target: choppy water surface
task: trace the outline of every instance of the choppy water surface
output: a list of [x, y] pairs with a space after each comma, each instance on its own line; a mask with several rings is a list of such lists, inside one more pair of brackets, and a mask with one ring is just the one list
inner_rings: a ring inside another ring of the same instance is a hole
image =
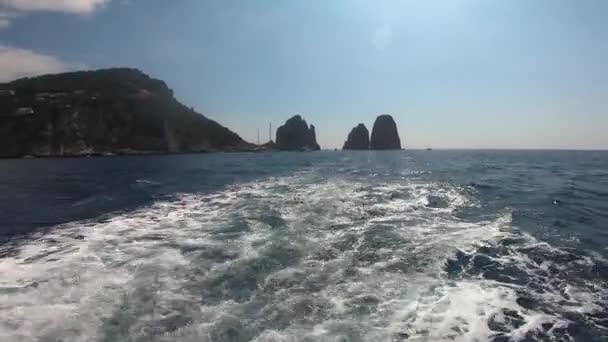
[[392, 152], [233, 154], [98, 159], [1, 161], [0, 264], [0, 341], [607, 341], [608, 329], [608, 152], [431, 152]]

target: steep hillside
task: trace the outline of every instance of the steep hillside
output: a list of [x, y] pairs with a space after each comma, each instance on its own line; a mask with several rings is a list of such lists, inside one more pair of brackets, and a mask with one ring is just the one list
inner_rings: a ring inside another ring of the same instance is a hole
[[154, 79], [135, 69], [109, 69], [94, 71], [75, 72], [21, 79], [0, 85], [0, 157], [41, 156], [72, 156], [110, 154], [133, 154], [252, 150], [255, 146], [244, 141], [235, 133], [178, 102], [172, 92], [163, 81]]

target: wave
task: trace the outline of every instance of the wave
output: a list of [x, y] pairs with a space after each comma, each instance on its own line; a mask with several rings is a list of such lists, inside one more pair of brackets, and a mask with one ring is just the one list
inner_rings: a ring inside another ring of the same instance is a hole
[[0, 272], [3, 276], [0, 285], [0, 341], [58, 340], [243, 341], [347, 340], [470, 341], [558, 338], [573, 338], [572, 323], [584, 320], [602, 332], [606, 327], [601, 314], [606, 312], [605, 284], [577, 281], [570, 276], [574, 269], [589, 271], [600, 263], [593, 256], [570, 255], [515, 229], [508, 209], [478, 220], [462, 219], [457, 213], [480, 205], [474, 194], [466, 188], [416, 179], [380, 179], [376, 182], [355, 178], [323, 177], [309, 170], [295, 175], [230, 186], [220, 191], [202, 195], [182, 194], [134, 211], [96, 220], [67, 223], [14, 245], [1, 247]]

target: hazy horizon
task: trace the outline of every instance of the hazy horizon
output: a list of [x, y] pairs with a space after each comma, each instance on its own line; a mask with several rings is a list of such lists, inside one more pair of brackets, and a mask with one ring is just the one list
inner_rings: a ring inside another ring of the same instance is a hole
[[119, 66], [134, 67], [167, 82], [179, 100], [234, 131], [250, 142], [256, 142], [259, 128], [261, 141], [267, 141], [269, 121], [275, 128], [297, 113], [317, 127], [317, 138], [323, 149], [340, 148], [351, 129], [362, 122], [371, 130], [376, 115], [387, 113], [395, 117], [404, 148], [465, 149], [608, 149], [608, 43], [608, 2], [600, 0], [570, 1], [565, 0], [513, 1], [484, 0], [378, 1], [365, 0], [309, 1], [246, 1], [76, 0], [58, 1], [0, 0], [0, 82], [38, 74]]

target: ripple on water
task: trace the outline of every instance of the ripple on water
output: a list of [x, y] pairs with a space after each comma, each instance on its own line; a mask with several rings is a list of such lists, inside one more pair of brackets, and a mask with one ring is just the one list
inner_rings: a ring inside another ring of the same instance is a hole
[[606, 264], [589, 255], [556, 249], [514, 229], [508, 210], [481, 220], [464, 220], [455, 214], [478, 205], [474, 191], [444, 184], [392, 179], [376, 185], [354, 173], [349, 178], [325, 177], [312, 173], [243, 184], [205, 195], [184, 194], [148, 207], [98, 220], [66, 224], [0, 250], [0, 316], [0, 340], [21, 341], [39, 340], [254, 341], [449, 341], [564, 340], [587, 337], [586, 331], [606, 332], [606, 284], [586, 282], [584, 274], [608, 269]]

